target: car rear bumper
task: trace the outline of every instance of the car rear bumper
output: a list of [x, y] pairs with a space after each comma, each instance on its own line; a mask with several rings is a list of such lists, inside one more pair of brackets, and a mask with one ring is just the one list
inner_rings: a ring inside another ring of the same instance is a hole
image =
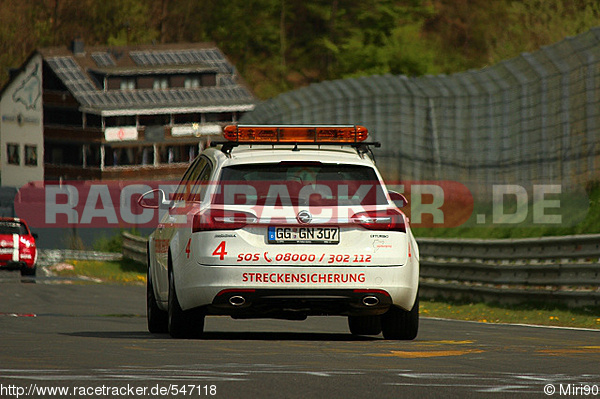
[[26, 262], [22, 261], [12, 261], [0, 260], [0, 269], [7, 270], [16, 270], [29, 269], [33, 268], [33, 265], [28, 265]]
[[209, 313], [229, 315], [236, 317], [278, 317], [273, 315], [288, 310], [293, 313], [309, 315], [370, 315], [384, 313], [392, 304], [408, 310], [412, 308], [417, 295], [419, 268], [418, 262], [414, 261], [402, 266], [371, 267], [334, 267], [330, 268], [314, 267], [234, 267], [204, 266], [190, 263], [175, 272], [175, 283], [180, 304], [184, 310], [205, 306]]
[[292, 319], [303, 319], [307, 316], [328, 315], [376, 315], [385, 313], [392, 304], [391, 296], [385, 290], [348, 289], [227, 289], [218, 293], [213, 300], [212, 304], [206, 307], [208, 314], [229, 315], [235, 318], [255, 318], [262, 317]]

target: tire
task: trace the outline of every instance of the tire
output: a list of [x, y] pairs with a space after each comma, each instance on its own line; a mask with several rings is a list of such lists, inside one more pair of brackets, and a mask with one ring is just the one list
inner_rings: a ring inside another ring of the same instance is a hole
[[348, 316], [348, 323], [350, 331], [353, 335], [376, 335], [380, 334], [382, 330], [381, 321], [381, 317], [377, 315], [373, 316]]
[[415, 339], [418, 333], [419, 319], [419, 301], [417, 297], [411, 310], [407, 311], [392, 305], [388, 311], [381, 316], [381, 323], [383, 335], [385, 339], [398, 340], [411, 340]]
[[147, 323], [149, 332], [154, 333], [168, 333], [168, 313], [158, 307], [154, 291], [150, 270], [148, 268], [147, 281]]
[[205, 314], [199, 310], [183, 311], [179, 303], [176, 292], [172, 269], [169, 274], [169, 292], [168, 315], [168, 331], [172, 338], [196, 338], [201, 336], [203, 332]]
[[36, 276], [36, 267], [30, 268], [29, 268], [22, 266], [20, 272], [22, 277], [23, 276], [32, 276], [30, 277]]

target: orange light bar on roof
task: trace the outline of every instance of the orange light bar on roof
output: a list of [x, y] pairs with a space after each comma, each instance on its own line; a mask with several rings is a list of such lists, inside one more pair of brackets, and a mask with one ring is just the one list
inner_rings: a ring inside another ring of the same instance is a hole
[[323, 126], [309, 126], [287, 125], [282, 126], [236, 125], [229, 125], [224, 128], [223, 133], [225, 139], [235, 142], [288, 142], [292, 143], [296, 142], [309, 143], [355, 143], [364, 141], [368, 136], [368, 131], [366, 127], [362, 126], [341, 125]]

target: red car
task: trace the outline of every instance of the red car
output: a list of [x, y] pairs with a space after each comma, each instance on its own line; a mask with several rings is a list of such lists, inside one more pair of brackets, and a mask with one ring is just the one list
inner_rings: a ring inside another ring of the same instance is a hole
[[36, 273], [36, 267], [37, 251], [35, 239], [36, 235], [31, 233], [25, 221], [17, 218], [0, 218], [0, 268], [5, 269], [20, 269], [22, 276], [34, 276]]

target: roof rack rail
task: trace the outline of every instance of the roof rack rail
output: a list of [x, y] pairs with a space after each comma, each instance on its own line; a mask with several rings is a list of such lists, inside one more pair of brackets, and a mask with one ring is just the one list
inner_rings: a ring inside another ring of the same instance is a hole
[[277, 146], [293, 146], [292, 151], [300, 151], [300, 146], [315, 146], [319, 148], [323, 146], [338, 146], [342, 147], [347, 146], [356, 149], [357, 153], [360, 155], [367, 153], [373, 153], [370, 149], [371, 146], [377, 148], [381, 147], [381, 142], [332, 142], [291, 142], [269, 141], [225, 141], [223, 142], [211, 142], [210, 147], [216, 147], [221, 145], [221, 151], [226, 155], [230, 156], [233, 149], [241, 145], [258, 146], [272, 146], [273, 148]]

